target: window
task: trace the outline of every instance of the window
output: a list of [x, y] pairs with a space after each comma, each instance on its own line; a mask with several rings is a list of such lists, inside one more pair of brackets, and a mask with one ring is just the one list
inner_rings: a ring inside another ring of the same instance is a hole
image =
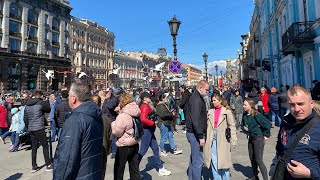
[[28, 42], [27, 45], [27, 51], [35, 53], [37, 52], [37, 44], [35, 43]]
[[15, 4], [10, 4], [10, 17], [14, 16], [15, 17], [20, 17], [21, 19], [21, 11], [19, 7]]
[[9, 37], [9, 42], [11, 49], [11, 50], [20, 51], [21, 44], [21, 40], [10, 38]]
[[73, 49], [76, 49], [76, 42], [74, 40], [73, 45]]
[[59, 31], [60, 24], [58, 20], [54, 18], [52, 21], [52, 29], [56, 31]]
[[49, 22], [49, 18], [47, 14], [45, 14], [45, 22], [48, 26]]
[[48, 37], [48, 33], [49, 33], [47, 29], [45, 31], [45, 39], [50, 39]]
[[54, 33], [53, 31], [52, 36], [52, 41], [58, 42], [59, 40], [59, 34], [58, 33]]
[[10, 19], [9, 24], [9, 32], [12, 33], [10, 32], [19, 33], [21, 32], [21, 24], [14, 21], [11, 21]]
[[32, 24], [37, 24], [38, 17], [36, 13], [34, 11], [30, 10], [29, 9], [28, 16], [28, 22]]
[[56, 56], [58, 56], [59, 52], [59, 48], [57, 47], [52, 47], [52, 53]]
[[29, 26], [28, 29], [29, 30], [28, 35], [30, 37], [37, 37], [37, 28], [33, 27], [34, 26]]

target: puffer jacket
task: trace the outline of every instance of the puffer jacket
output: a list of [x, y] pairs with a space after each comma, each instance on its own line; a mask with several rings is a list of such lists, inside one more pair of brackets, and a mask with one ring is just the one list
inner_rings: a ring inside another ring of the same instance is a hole
[[263, 93], [259, 94], [259, 96], [261, 99], [263, 106], [263, 111], [264, 113], [268, 113], [269, 111], [269, 107], [268, 102], [269, 98], [269, 94], [266, 93], [262, 94]]
[[70, 112], [71, 110], [70, 105], [69, 107], [68, 99], [63, 99], [57, 106], [55, 110], [55, 116], [56, 124], [58, 128], [62, 128], [65, 121], [65, 117], [66, 113]]
[[152, 113], [153, 109], [147, 104], [146, 103], [142, 103], [140, 106], [140, 112], [141, 110], [140, 119], [144, 127], [154, 127], [155, 125], [154, 121], [150, 120], [148, 117], [148, 115]]
[[117, 117], [116, 120], [111, 123], [112, 131], [113, 134], [118, 138], [115, 144], [119, 147], [127, 146], [131, 146], [137, 144], [138, 142], [133, 136], [134, 132], [133, 125], [132, 117], [139, 117], [140, 113], [140, 110], [138, 105], [134, 102], [127, 104], [126, 106], [121, 109], [120, 113]]
[[25, 125], [23, 121], [23, 119], [22, 121], [19, 117], [20, 112], [17, 113], [12, 116], [12, 123], [10, 127], [10, 131], [11, 130], [14, 132], [18, 133], [22, 133], [25, 127]]
[[0, 105], [0, 128], [7, 128], [8, 126], [7, 120], [6, 119], [7, 115], [7, 111], [5, 106], [1, 104]]
[[59, 140], [54, 159], [54, 165], [53, 180], [60, 180], [79, 179], [83, 180], [102, 179], [102, 174], [103, 148], [102, 144], [103, 126], [101, 118], [102, 114], [99, 106], [91, 101], [88, 101], [81, 104], [81, 105], [74, 109], [66, 115], [66, 119], [62, 129], [63, 129]]
[[271, 111], [278, 111], [279, 109], [279, 100], [278, 102], [279, 98], [279, 95], [276, 93], [272, 93], [269, 95], [268, 104]]
[[49, 113], [51, 109], [50, 110], [50, 105], [49, 101], [44, 101], [38, 98], [32, 98], [27, 100], [25, 109], [24, 114], [24, 121], [27, 128], [29, 132], [32, 131], [36, 131], [40, 130], [45, 129], [46, 120], [45, 117], [45, 113]]

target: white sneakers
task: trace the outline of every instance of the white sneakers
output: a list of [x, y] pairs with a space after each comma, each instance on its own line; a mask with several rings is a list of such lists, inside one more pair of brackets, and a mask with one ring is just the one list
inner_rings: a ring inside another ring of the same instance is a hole
[[164, 167], [160, 169], [159, 170], [158, 174], [159, 172], [159, 176], [167, 176], [171, 175], [171, 171], [169, 171]]
[[175, 155], [182, 154], [182, 150], [180, 150], [176, 148], [173, 150], [173, 154]]
[[164, 156], [165, 157], [169, 155], [165, 152], [167, 151], [161, 150], [160, 155], [160, 156]]

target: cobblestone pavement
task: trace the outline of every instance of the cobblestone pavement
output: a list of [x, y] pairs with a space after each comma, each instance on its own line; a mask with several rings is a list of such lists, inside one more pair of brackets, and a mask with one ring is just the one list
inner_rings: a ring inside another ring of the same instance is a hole
[[[159, 177], [155, 168], [156, 166], [153, 160], [151, 148], [142, 160], [140, 167], [141, 173], [144, 177], [144, 179], [162, 179], [185, 180], [187, 179], [186, 171], [188, 166], [190, 151], [190, 147], [182, 130], [183, 126], [177, 126], [179, 134], [175, 134], [175, 142], [179, 149], [183, 149], [183, 153], [179, 155], [170, 154], [166, 157], [161, 157], [165, 167], [172, 172], [172, 175], [167, 177]], [[46, 172], [44, 168], [35, 173], [30, 173], [31, 167], [31, 150], [24, 150], [14, 153], [8, 152], [8, 144], [0, 144], [0, 179], [15, 180], [19, 179], [24, 180], [30, 179], [31, 180], [45, 180], [52, 179], [52, 172]], [[247, 144], [247, 140], [244, 134], [238, 131], [238, 147], [232, 152], [233, 168], [231, 168], [231, 179], [238, 179], [243, 180], [252, 176], [250, 161], [248, 155]], [[278, 128], [274, 128], [272, 131], [272, 136], [266, 143], [264, 151], [264, 160], [268, 170], [275, 152], [276, 137], [278, 132]], [[113, 168], [114, 160], [109, 158], [107, 168], [107, 174], [105, 179], [113, 179]], [[44, 160], [42, 152], [42, 147], [40, 147], [38, 151], [38, 165], [44, 165]], [[126, 167], [125, 174], [125, 179], [129, 179], [128, 167]], [[156, 134], [159, 143], [159, 129], [157, 129]], [[53, 148], [55, 149], [57, 143], [53, 143]], [[9, 138], [7, 138], [7, 142], [10, 142]]]

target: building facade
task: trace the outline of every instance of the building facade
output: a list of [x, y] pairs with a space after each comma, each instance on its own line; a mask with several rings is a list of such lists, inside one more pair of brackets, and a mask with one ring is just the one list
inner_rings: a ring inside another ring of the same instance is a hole
[[249, 48], [252, 56], [255, 57], [259, 57], [261, 69], [260, 78], [261, 85], [265, 85], [278, 87], [281, 85], [291, 85], [298, 83], [308, 88], [312, 88], [312, 80], [316, 79], [320, 80], [320, 72], [314, 70], [319, 67], [320, 59], [320, 4], [319, 0], [300, 0], [302, 1], [290, 0], [285, 1], [279, 0], [256, 0], [254, 14], [257, 14], [256, 18], [251, 21], [250, 33], [254, 35], [253, 40], [258, 47], [258, 51], [253, 51], [257, 48]]
[[197, 84], [201, 78], [202, 76], [202, 71], [195, 67], [187, 64], [185, 64], [184, 63], [183, 68], [187, 69], [187, 74], [188, 84], [189, 86], [193, 86]]
[[[28, 90], [38, 89], [46, 91], [53, 89], [57, 90], [61, 84], [67, 84], [71, 82], [70, 78], [66, 78], [62, 72], [70, 70], [70, 58], [68, 29], [70, 22], [70, 14], [71, 8], [69, 2], [65, 0], [29, 1], [31, 0], [4, 0], [0, 2], [0, 18], [1, 28], [0, 39], [1, 43], [0, 56], [0, 76], [0, 89], [1, 93]], [[54, 74], [54, 78], [47, 79], [44, 74], [49, 70], [53, 70]]]
[[[114, 41], [115, 37], [113, 33], [96, 23], [85, 19], [79, 19], [75, 17], [71, 17], [71, 25], [69, 31], [71, 34], [71, 52], [72, 66], [74, 71], [76, 75], [74, 78], [87, 83], [95, 90], [105, 90], [111, 83], [108, 78], [112, 72], [113, 68], [113, 64], [112, 59], [114, 55]], [[78, 75], [83, 72], [83, 73], [87, 74], [79, 79]]]

